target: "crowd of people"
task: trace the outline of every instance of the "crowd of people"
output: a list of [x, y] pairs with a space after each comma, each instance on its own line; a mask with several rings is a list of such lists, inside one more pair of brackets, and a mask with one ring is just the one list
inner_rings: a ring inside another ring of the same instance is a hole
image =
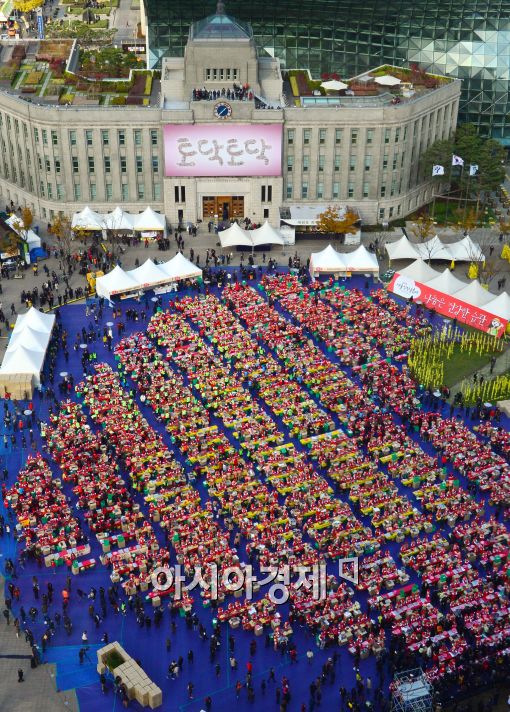
[[[99, 628], [110, 607], [118, 614], [131, 608], [140, 626], [160, 625], [165, 608], [207, 637], [196, 615], [198, 602], [213, 614], [218, 626], [209, 642], [211, 665], [215, 665], [222, 627], [241, 628], [295, 662], [300, 654], [295, 631], [304, 629], [330, 657], [322, 675], [312, 681], [305, 710], [321, 702], [321, 686], [334, 680], [339, 645], [352, 653], [358, 683], [353, 691], [340, 690], [342, 709], [359, 709], [367, 702], [384, 707], [385, 673], [421, 665], [439, 691], [461, 690], [506, 671], [510, 650], [509, 487], [510, 479], [508, 431], [498, 424], [498, 410], [471, 429], [462, 409], [414, 383], [404, 362], [412, 338], [433, 328], [423, 314], [378, 290], [367, 293], [331, 282], [306, 282], [298, 275], [265, 273], [256, 286], [210, 271], [223, 290], [172, 298], [166, 309], [155, 299], [146, 331], [132, 331], [150, 315], [149, 307], [115, 310], [116, 328], [102, 327], [102, 308], [89, 314], [92, 323], [75, 336], [85, 376], [79, 383], [65, 376], [60, 389], [63, 401], [51, 410], [48, 424], [39, 423], [46, 452], [31, 455], [12, 486], [2, 485], [3, 501], [17, 518], [16, 535], [24, 550], [22, 560], [56, 568], [63, 565], [75, 575], [104, 566], [111, 582], [91, 604], [90, 616]], [[279, 571], [316, 568], [327, 562], [322, 580], [285, 574], [262, 586], [261, 575], [271, 566]], [[174, 562], [182, 566], [187, 581], [153, 587], [154, 573]], [[358, 675], [361, 661], [375, 655], [378, 673], [375, 691]], [[334, 562], [356, 558], [356, 575], [347, 580], [333, 571]], [[274, 690], [282, 710], [290, 703], [290, 681], [286, 678]], [[45, 593], [45, 646], [60, 623], [48, 615], [49, 594]], [[252, 702], [256, 693], [250, 671], [238, 683]], [[65, 630], [72, 631], [66, 596], [62, 594]], [[68, 353], [66, 332], [58, 321], [58, 337]], [[168, 674], [172, 680], [183, 669], [176, 660]], [[142, 413], [147, 407], [164, 435]], [[49, 457], [58, 465], [59, 477], [52, 476]], [[279, 608], [277, 595], [285, 595], [286, 609]], [[190, 680], [187, 690], [191, 700], [196, 686]], [[56, 343], [50, 350], [53, 365], [57, 356]], [[46, 379], [54, 384], [54, 364]]]

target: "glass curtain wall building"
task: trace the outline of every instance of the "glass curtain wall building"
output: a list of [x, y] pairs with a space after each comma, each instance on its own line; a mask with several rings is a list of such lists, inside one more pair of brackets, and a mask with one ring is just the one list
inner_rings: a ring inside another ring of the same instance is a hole
[[[352, 0], [227, 0], [226, 13], [251, 24], [259, 50], [281, 59], [285, 68], [309, 68], [314, 76], [332, 71], [347, 78], [384, 62], [406, 66], [413, 62], [419, 63], [426, 71], [450, 75], [464, 80], [459, 119], [474, 123], [484, 135], [491, 135], [510, 147], [510, 0], [366, 0], [362, 3]], [[191, 23], [203, 18], [208, 6], [201, 0], [144, 0], [147, 17], [150, 67], [158, 67], [163, 56], [182, 56]], [[214, 14], [215, 6], [212, 0], [209, 11]]]

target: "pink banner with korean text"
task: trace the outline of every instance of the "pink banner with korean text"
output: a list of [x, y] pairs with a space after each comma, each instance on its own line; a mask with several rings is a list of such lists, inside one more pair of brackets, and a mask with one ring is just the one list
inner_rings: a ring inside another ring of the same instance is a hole
[[165, 125], [163, 129], [165, 158], [165, 177], [262, 176], [281, 176], [282, 136], [282, 124], [241, 125], [243, 124], [195, 124]]
[[457, 299], [453, 296], [430, 288], [426, 285], [396, 272], [388, 286], [389, 290], [397, 295], [408, 299], [412, 297], [414, 302], [418, 302], [442, 315], [500, 338], [504, 333], [508, 322], [486, 310]]

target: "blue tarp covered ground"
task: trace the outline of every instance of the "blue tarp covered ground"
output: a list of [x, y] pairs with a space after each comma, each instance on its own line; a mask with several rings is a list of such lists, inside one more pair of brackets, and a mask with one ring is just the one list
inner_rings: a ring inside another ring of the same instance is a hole
[[[209, 660], [209, 644], [200, 640], [198, 632], [188, 629], [180, 616], [171, 618], [167, 609], [160, 627], [140, 628], [130, 610], [124, 615], [116, 614], [109, 608], [105, 619], [96, 627], [88, 611], [89, 599], [78, 597], [78, 588], [87, 594], [91, 588], [109, 587], [108, 570], [98, 563], [97, 568], [73, 578], [69, 613], [73, 623], [73, 632], [69, 637], [60, 625], [43, 659], [57, 664], [57, 687], [62, 690], [76, 688], [82, 712], [113, 712], [122, 708], [110, 685], [106, 695], [102, 694], [98, 681], [95, 652], [101, 645], [101, 639], [106, 632], [111, 640], [119, 640], [129, 653], [140, 662], [151, 678], [162, 688], [164, 699], [163, 710], [205, 710], [205, 696], [212, 697], [212, 710], [235, 710], [239, 712], [267, 707], [276, 708], [276, 688], [280, 686], [282, 676], [289, 677], [291, 700], [288, 710], [300, 710], [303, 703], [308, 706], [310, 682], [321, 674], [322, 666], [334, 650], [319, 650], [310, 632], [294, 625], [294, 638], [298, 652], [298, 661], [293, 665], [288, 656], [283, 656], [267, 646], [264, 636], [257, 638], [257, 650], [252, 658], [255, 702], [249, 703], [244, 690], [236, 698], [235, 685], [238, 680], [244, 681], [252, 635], [242, 630], [234, 633], [238, 671], [230, 670], [227, 637], [231, 630], [224, 629], [219, 655], [213, 663]], [[77, 383], [82, 377], [80, 350], [71, 349], [77, 334], [92, 321], [85, 314], [85, 306], [73, 305], [60, 310], [63, 325], [68, 330], [70, 349], [69, 362], [59, 353], [56, 370], [56, 383], [60, 380], [58, 374], [64, 371], [73, 375]], [[65, 583], [67, 571], [62, 569], [50, 570], [30, 564], [24, 569], [18, 569], [16, 583], [22, 590], [21, 602], [27, 611], [35, 603], [31, 589], [32, 575], [37, 575], [42, 593], [51, 579], [55, 592], [55, 602], [50, 608], [51, 614], [60, 609], [61, 591]], [[339, 648], [334, 682], [328, 681], [323, 685], [322, 709], [340, 709], [340, 685], [350, 689], [355, 685], [354, 660], [345, 648]], [[14, 482], [19, 469], [27, 459], [30, 450], [21, 448], [19, 435], [16, 447], [6, 446], [0, 438], [0, 456], [2, 463], [8, 470], [8, 486]], [[12, 536], [5, 536], [0, 542], [0, 570], [5, 573], [4, 563], [7, 558], [16, 559], [16, 544]], [[94, 346], [99, 360], [115, 365], [114, 355], [98, 340]], [[175, 681], [167, 677], [168, 664], [183, 656], [183, 671]], [[153, 427], [163, 434], [170, 448], [169, 438], [149, 408], [144, 408], [143, 413]], [[87, 631], [89, 646], [84, 662], [80, 664], [78, 657], [83, 630]], [[34, 403], [37, 414], [47, 420], [48, 402], [36, 396]], [[361, 662], [363, 674], [377, 680], [374, 659]], [[211, 613], [198, 604], [196, 608], [201, 622], [211, 631]], [[147, 322], [123, 320], [127, 333], [144, 330]], [[30, 626], [39, 640], [44, 629], [43, 616], [39, 610], [38, 620]], [[120, 304], [122, 311], [135, 308], [139, 314], [145, 305], [127, 301]], [[98, 560], [100, 551], [97, 541], [91, 536], [92, 555]], [[347, 285], [364, 289], [364, 279], [354, 277]], [[111, 309], [105, 308], [101, 328], [112, 319]], [[191, 680], [194, 685], [194, 699], [188, 699], [187, 686]], [[275, 670], [276, 682], [267, 682], [271, 667]], [[388, 546], [397, 561], [398, 545], [392, 544]], [[308, 648], [314, 651], [313, 661], [309, 663], [306, 658]], [[77, 500], [66, 485], [65, 490], [75, 506]], [[90, 534], [81, 514], [77, 512], [85, 533]], [[176, 296], [163, 295], [163, 307]], [[137, 702], [130, 702], [129, 709], [141, 709]], [[50, 460], [55, 476], [59, 475], [58, 467]], [[195, 657], [191, 664], [187, 660], [190, 649]], [[367, 595], [361, 594], [358, 599], [365, 605]], [[431, 447], [421, 442], [423, 448], [432, 453]], [[1, 513], [6, 516], [4, 505], [0, 503]], [[148, 312], [152, 312], [152, 303], [148, 302]], [[264, 693], [262, 687], [263, 679], [267, 683]], [[38, 433], [36, 439], [39, 448], [41, 444]], [[175, 633], [171, 628], [172, 620], [175, 624]]]

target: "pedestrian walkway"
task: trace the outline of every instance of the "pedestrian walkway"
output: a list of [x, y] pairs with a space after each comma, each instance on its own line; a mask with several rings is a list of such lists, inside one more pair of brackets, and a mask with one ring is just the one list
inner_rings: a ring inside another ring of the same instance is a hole
[[[0, 710], [11, 712], [61, 712], [65, 711], [78, 712], [79, 708], [74, 689], [59, 693], [56, 689], [56, 670], [54, 664], [43, 664], [34, 669], [30, 667], [31, 650], [23, 635], [18, 638], [11, 618], [11, 622], [8, 626], [1, 615], [0, 632], [0, 678], [2, 682], [0, 686]], [[18, 671], [21, 667], [24, 674], [24, 682], [18, 683]], [[6, 584], [4, 578], [0, 576], [0, 586], [3, 591]]]
[[[498, 357], [491, 373], [491, 364], [489, 363], [483, 367], [476, 371], [478, 380], [482, 375], [485, 381], [489, 381], [502, 374], [509, 373], [510, 369], [510, 348], [506, 348]], [[454, 385], [450, 390], [451, 398], [454, 398], [456, 394], [462, 390], [463, 385], [468, 384], [473, 384], [473, 376], [471, 375]]]

